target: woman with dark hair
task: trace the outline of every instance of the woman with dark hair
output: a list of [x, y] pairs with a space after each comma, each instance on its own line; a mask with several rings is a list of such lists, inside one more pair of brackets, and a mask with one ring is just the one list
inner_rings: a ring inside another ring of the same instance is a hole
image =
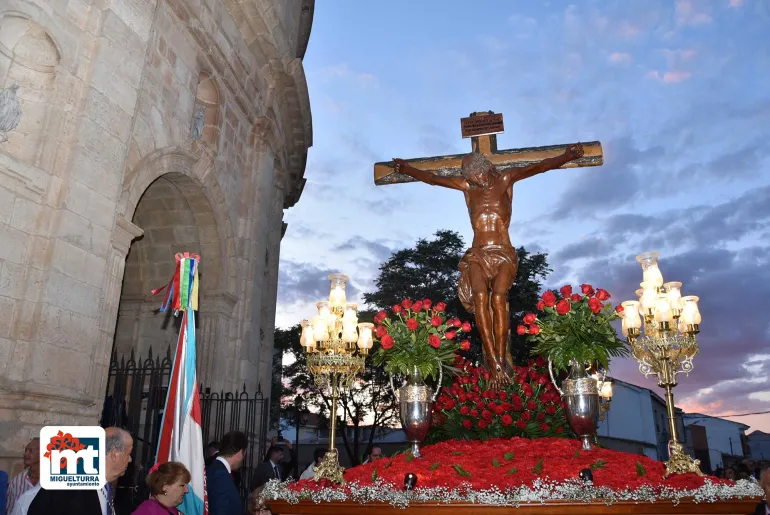
[[157, 464], [152, 467], [147, 478], [147, 483], [150, 488], [152, 497], [144, 502], [134, 511], [132, 515], [185, 515], [176, 508], [182, 503], [185, 494], [188, 490], [188, 484], [191, 479], [191, 474], [183, 464], [178, 462], [168, 462], [161, 464]]

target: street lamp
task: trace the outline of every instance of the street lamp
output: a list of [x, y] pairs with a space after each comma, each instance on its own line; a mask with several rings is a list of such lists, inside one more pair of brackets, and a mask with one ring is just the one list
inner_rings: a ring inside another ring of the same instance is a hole
[[679, 441], [675, 412], [673, 389], [677, 384], [676, 375], [683, 371], [687, 376], [693, 369], [692, 360], [698, 352], [697, 336], [701, 317], [698, 307], [698, 296], [681, 296], [682, 282], [665, 282], [658, 266], [658, 252], [646, 252], [636, 258], [642, 267], [643, 281], [636, 293], [639, 300], [623, 302], [622, 334], [626, 336], [634, 357], [639, 363], [639, 369], [646, 377], [654, 373], [658, 378], [658, 385], [664, 389], [670, 430], [669, 459], [666, 463], [666, 476], [691, 472], [703, 475], [699, 467], [699, 460], [694, 460], [683, 452], [683, 445]]
[[336, 446], [336, 429], [337, 407], [340, 396], [340, 391], [349, 389], [355, 380], [357, 374], [363, 371], [367, 354], [373, 343], [372, 331], [373, 323], [358, 323], [357, 304], [347, 302], [345, 287], [349, 277], [336, 273], [328, 276], [331, 286], [329, 300], [316, 303], [318, 313], [311, 321], [303, 320], [300, 342], [305, 349], [308, 368], [313, 376], [316, 384], [320, 389], [328, 390], [331, 398], [329, 448], [321, 463], [313, 468], [315, 480], [326, 479], [338, 484], [344, 483], [343, 475], [344, 469], [340, 466]]

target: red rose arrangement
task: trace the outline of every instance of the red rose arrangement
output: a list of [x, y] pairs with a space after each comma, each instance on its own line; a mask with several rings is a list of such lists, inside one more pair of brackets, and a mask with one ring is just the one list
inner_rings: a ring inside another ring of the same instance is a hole
[[441, 366], [453, 365], [457, 349], [469, 350], [471, 344], [461, 336], [471, 330], [470, 324], [456, 318], [448, 319], [444, 313], [447, 306], [442, 302], [434, 303], [429, 299], [414, 301], [407, 299], [391, 308], [390, 314], [385, 310], [378, 312], [374, 319], [375, 324], [374, 339], [381, 344], [373, 356], [373, 363], [378, 366], [384, 364], [387, 374], [405, 376], [416, 366], [425, 378], [437, 378]]
[[[347, 482], [360, 486], [373, 484], [378, 480], [402, 491], [405, 474], [412, 472], [418, 476], [417, 488], [450, 487], [466, 486], [475, 490], [496, 488], [502, 491], [520, 487], [531, 487], [539, 480], [561, 483], [577, 479], [581, 470], [588, 469], [592, 471], [594, 487], [607, 487], [616, 491], [631, 490], [646, 486], [658, 489], [664, 487], [677, 490], [695, 489], [704, 485], [706, 479], [716, 484], [733, 484], [725, 480], [688, 474], [676, 475], [664, 480], [665, 464], [646, 456], [598, 448], [591, 451], [583, 451], [578, 440], [562, 438], [542, 438], [534, 440], [519, 438], [502, 438], [485, 441], [454, 440], [426, 446], [421, 449], [424, 458], [416, 459], [410, 454], [401, 454], [346, 470], [344, 477]], [[286, 486], [293, 491], [319, 490], [326, 488], [347, 488], [352, 486], [338, 487], [327, 482], [316, 483], [312, 480], [305, 480]]]
[[565, 285], [557, 293], [550, 290], [545, 292], [537, 305], [539, 314], [529, 313], [524, 316], [523, 323], [517, 327], [517, 335], [527, 335], [535, 344], [532, 350], [533, 354], [550, 357], [556, 371], [567, 371], [571, 362], [593, 365], [608, 369], [610, 358], [628, 356], [628, 349], [625, 343], [619, 339], [611, 323], [619, 319], [623, 307], [614, 308], [608, 301], [611, 297], [610, 293], [603, 289], [594, 289], [590, 284], [581, 284], [579, 293], [573, 292], [572, 285]]
[[513, 380], [510, 385], [499, 389], [491, 389], [489, 385], [489, 373], [483, 368], [475, 366], [458, 355], [455, 364], [459, 371], [451, 385], [444, 387], [434, 406], [433, 424], [428, 440], [433, 442], [450, 439], [487, 440], [493, 438], [518, 436], [532, 438], [562, 435], [568, 429], [560, 396], [550, 381], [545, 362], [541, 357], [529, 362], [529, 367], [514, 367]]

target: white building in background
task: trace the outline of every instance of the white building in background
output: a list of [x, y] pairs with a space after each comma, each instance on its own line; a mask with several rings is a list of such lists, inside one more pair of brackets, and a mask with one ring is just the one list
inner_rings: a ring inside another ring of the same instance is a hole
[[[642, 454], [654, 459], [663, 460], [669, 459], [667, 446], [670, 436], [666, 407], [664, 400], [652, 390], [634, 385], [617, 379], [613, 379], [613, 394], [612, 401], [604, 419], [599, 424], [597, 432], [601, 444], [605, 447], [621, 451]], [[681, 410], [677, 408], [676, 412], [679, 431], [682, 439], [684, 434], [684, 427]]]
[[747, 437], [748, 445], [751, 458], [758, 461], [765, 461], [770, 460], [770, 434], [757, 430], [750, 433]]
[[[741, 423], [722, 418], [695, 413], [684, 414], [684, 419], [688, 434], [689, 442], [698, 452], [698, 457], [703, 463], [705, 456], [700, 455], [707, 450], [710, 464], [712, 470], [726, 465], [724, 460], [735, 461], [745, 458], [746, 454], [745, 444], [746, 438], [745, 431], [750, 427]], [[702, 436], [698, 436], [698, 431], [705, 434], [705, 443]]]

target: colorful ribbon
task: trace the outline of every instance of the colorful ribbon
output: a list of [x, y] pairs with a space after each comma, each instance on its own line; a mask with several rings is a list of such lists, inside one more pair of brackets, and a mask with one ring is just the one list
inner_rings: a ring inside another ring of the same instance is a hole
[[166, 293], [163, 301], [161, 305], [160, 311], [165, 312], [173, 305], [174, 313], [190, 309], [194, 311], [198, 311], [199, 280], [198, 267], [200, 256], [194, 253], [185, 252], [175, 254], [176, 264], [175, 272], [169, 283], [162, 287], [156, 289], [151, 292], [154, 297], [165, 289]]

